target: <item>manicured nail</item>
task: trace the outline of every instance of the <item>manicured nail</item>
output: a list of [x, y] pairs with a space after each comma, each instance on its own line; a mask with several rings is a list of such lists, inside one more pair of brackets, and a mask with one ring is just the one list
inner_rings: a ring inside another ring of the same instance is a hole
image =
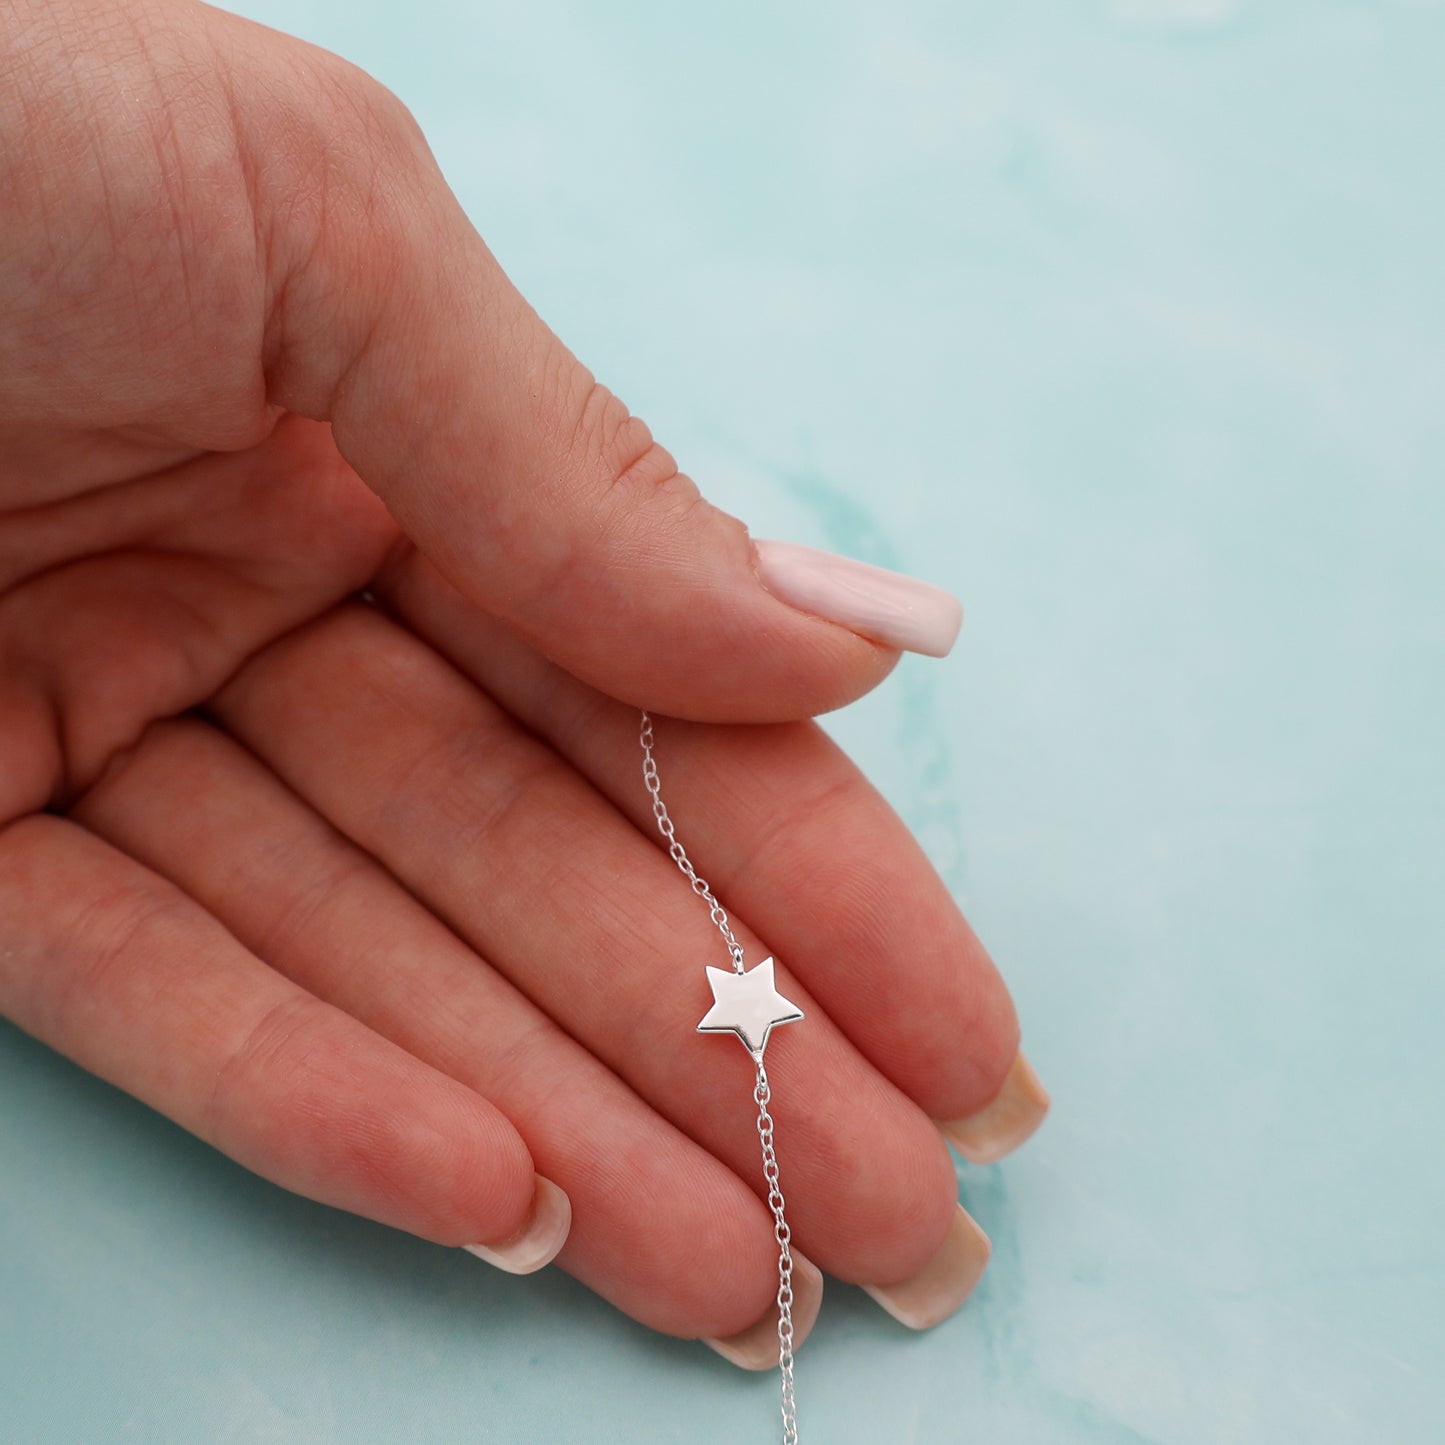
[[922, 1270], [909, 1279], [889, 1286], [865, 1286], [866, 1292], [893, 1317], [909, 1328], [919, 1330], [932, 1327], [955, 1312], [974, 1289], [983, 1273], [991, 1253], [991, 1246], [987, 1236], [969, 1214], [959, 1206], [944, 1243]]
[[[730, 1337], [705, 1339], [704, 1343], [739, 1368], [756, 1371], [777, 1368], [779, 1361], [778, 1312], [774, 1304], [753, 1325]], [[798, 1347], [811, 1331], [819, 1313], [823, 1291], [823, 1276], [820, 1270], [797, 1251], [793, 1249], [793, 1302], [792, 1311], [794, 1348]]]
[[557, 1255], [568, 1237], [571, 1223], [571, 1204], [568, 1195], [555, 1183], [537, 1174], [532, 1211], [524, 1226], [509, 1239], [497, 1245], [466, 1245], [466, 1251], [509, 1273], [528, 1274], [541, 1269]]
[[867, 638], [898, 649], [940, 657], [950, 652], [961, 626], [962, 608], [957, 599], [941, 588], [852, 559], [791, 543], [763, 540], [754, 542], [760, 578], [767, 590], [791, 606], [839, 624]]
[[1041, 1124], [1050, 1106], [1050, 1097], [1030, 1063], [1021, 1052], [1016, 1057], [998, 1094], [992, 1102], [969, 1117], [940, 1123], [942, 1133], [964, 1157], [974, 1164], [991, 1164], [1013, 1151], [1029, 1138]]

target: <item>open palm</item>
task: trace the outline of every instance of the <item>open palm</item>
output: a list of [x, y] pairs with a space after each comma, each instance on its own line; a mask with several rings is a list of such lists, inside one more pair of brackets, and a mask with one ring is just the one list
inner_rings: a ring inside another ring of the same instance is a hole
[[558, 1261], [636, 1318], [669, 1332], [710, 1337], [741, 1363], [768, 1364], [767, 1307], [776, 1284], [771, 1219], [759, 1196], [746, 1055], [691, 1033], [709, 1000], [702, 964], [719, 964], [717, 935], [656, 843], [637, 756], [637, 705], [661, 710], [657, 741], [670, 804], [698, 866], [726, 901], [751, 958], [777, 950], [779, 986], [809, 1017], [770, 1051], [800, 1265], [798, 1333], [812, 1323], [824, 1269], [864, 1284], [906, 1322], [926, 1325], [960, 1303], [987, 1258], [987, 1243], [962, 1213], [938, 1121], [974, 1157], [993, 1158], [1031, 1130], [1043, 1111], [1004, 985], [903, 827], [807, 717], [863, 693], [888, 673], [896, 651], [789, 605], [762, 586], [743, 526], [707, 505], [645, 428], [572, 357], [513, 290], [445, 187], [410, 117], [392, 96], [335, 57], [197, 4], [0, 2], [0, 1012], [281, 1185], [518, 1269]]

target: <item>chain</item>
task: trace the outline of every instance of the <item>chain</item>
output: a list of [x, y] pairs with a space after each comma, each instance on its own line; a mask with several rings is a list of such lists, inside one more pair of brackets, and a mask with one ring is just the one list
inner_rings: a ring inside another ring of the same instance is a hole
[[675, 833], [675, 828], [660, 794], [660, 779], [653, 750], [654, 739], [652, 719], [644, 709], [641, 714], [640, 741], [644, 756], [643, 772], [644, 782], [652, 800], [652, 810], [660, 832], [669, 845], [670, 856], [688, 880], [693, 891], [709, 906], [711, 919], [720, 931], [728, 947], [734, 970], [738, 973], [744, 973], [744, 951], [733, 933], [727, 915], [708, 885], [697, 873]]
[[757, 1125], [762, 1151], [764, 1177], [769, 1189], [768, 1203], [775, 1220], [775, 1237], [779, 1248], [777, 1305], [778, 1311], [779, 1366], [782, 1380], [781, 1405], [784, 1445], [798, 1445], [794, 1391], [792, 1306], [793, 1302], [792, 1277], [791, 1233], [785, 1217], [785, 1201], [780, 1189], [778, 1165], [773, 1140], [773, 1122], [768, 1106], [771, 1100], [770, 1088], [763, 1064], [759, 1060], [754, 1097], [759, 1109]]
[[[777, 1304], [783, 1445], [798, 1445], [794, 1385], [793, 1348], [793, 1306], [791, 1234], [785, 1215], [785, 1202], [779, 1184], [779, 1170], [774, 1144], [774, 1122], [769, 1109], [771, 1092], [760, 1049], [754, 1057], [757, 1070], [754, 1099], [758, 1108], [757, 1129], [762, 1151], [764, 1180], [768, 1188], [767, 1202], [774, 1219], [774, 1232], [779, 1251]], [[679, 840], [661, 796], [660, 780], [653, 750], [654, 738], [652, 719], [644, 709], [641, 714], [640, 741], [644, 757], [643, 774], [657, 825], [669, 848], [670, 855], [695, 892], [709, 907], [711, 919], [724, 937], [735, 972], [745, 974], [744, 951], [733, 932], [726, 913], [704, 879], [699, 876]]]

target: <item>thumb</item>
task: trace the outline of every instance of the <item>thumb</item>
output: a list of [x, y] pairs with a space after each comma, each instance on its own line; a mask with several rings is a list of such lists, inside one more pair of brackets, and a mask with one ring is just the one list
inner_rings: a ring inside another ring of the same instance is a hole
[[[330, 178], [308, 207], [285, 165], [264, 170], [256, 199], [262, 233], [273, 237], [266, 261], [274, 308], [267, 342], [272, 402], [331, 422], [338, 447], [415, 543], [460, 591], [570, 673], [614, 696], [676, 715], [713, 720], [776, 720], [814, 714], [842, 705], [879, 683], [904, 648], [940, 655], [950, 648], [961, 618], [957, 602], [938, 588], [810, 549], [751, 540], [743, 524], [709, 504], [646, 427], [571, 354], [513, 287], [445, 184], [412, 118], [392, 95], [358, 71], [310, 50], [329, 83], [303, 87], [313, 154], [301, 158], [309, 173]], [[271, 112], [247, 140], [260, 154], [274, 154]]]

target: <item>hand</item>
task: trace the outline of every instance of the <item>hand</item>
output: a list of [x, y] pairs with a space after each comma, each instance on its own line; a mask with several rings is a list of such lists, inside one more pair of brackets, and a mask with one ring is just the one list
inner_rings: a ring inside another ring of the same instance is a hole
[[[1031, 1131], [1045, 1108], [999, 977], [900, 823], [806, 716], [859, 696], [888, 673], [901, 646], [945, 651], [957, 616], [933, 589], [776, 544], [752, 545], [534, 316], [464, 218], [403, 107], [372, 81], [324, 52], [194, 4], [0, 0], [0, 862], [0, 1012], [282, 1186], [518, 1269], [557, 1261], [637, 1319], [675, 1334], [708, 1336], [739, 1363], [766, 1364], [775, 1263], [741, 1049], [691, 1032], [709, 1000], [700, 964], [725, 960], [717, 935], [656, 841], [640, 779], [636, 705], [694, 720], [657, 724], [666, 796], [696, 864], [732, 910], [751, 961], [776, 948], [780, 985], [809, 1015], [769, 1050], [793, 1235], [804, 1255], [921, 1325], [957, 1306], [981, 1270], [987, 1245], [957, 1209], [954, 1175], [934, 1118], [975, 1158], [993, 1157]], [[798, 1336], [816, 1313], [820, 1276], [799, 1265]]]

